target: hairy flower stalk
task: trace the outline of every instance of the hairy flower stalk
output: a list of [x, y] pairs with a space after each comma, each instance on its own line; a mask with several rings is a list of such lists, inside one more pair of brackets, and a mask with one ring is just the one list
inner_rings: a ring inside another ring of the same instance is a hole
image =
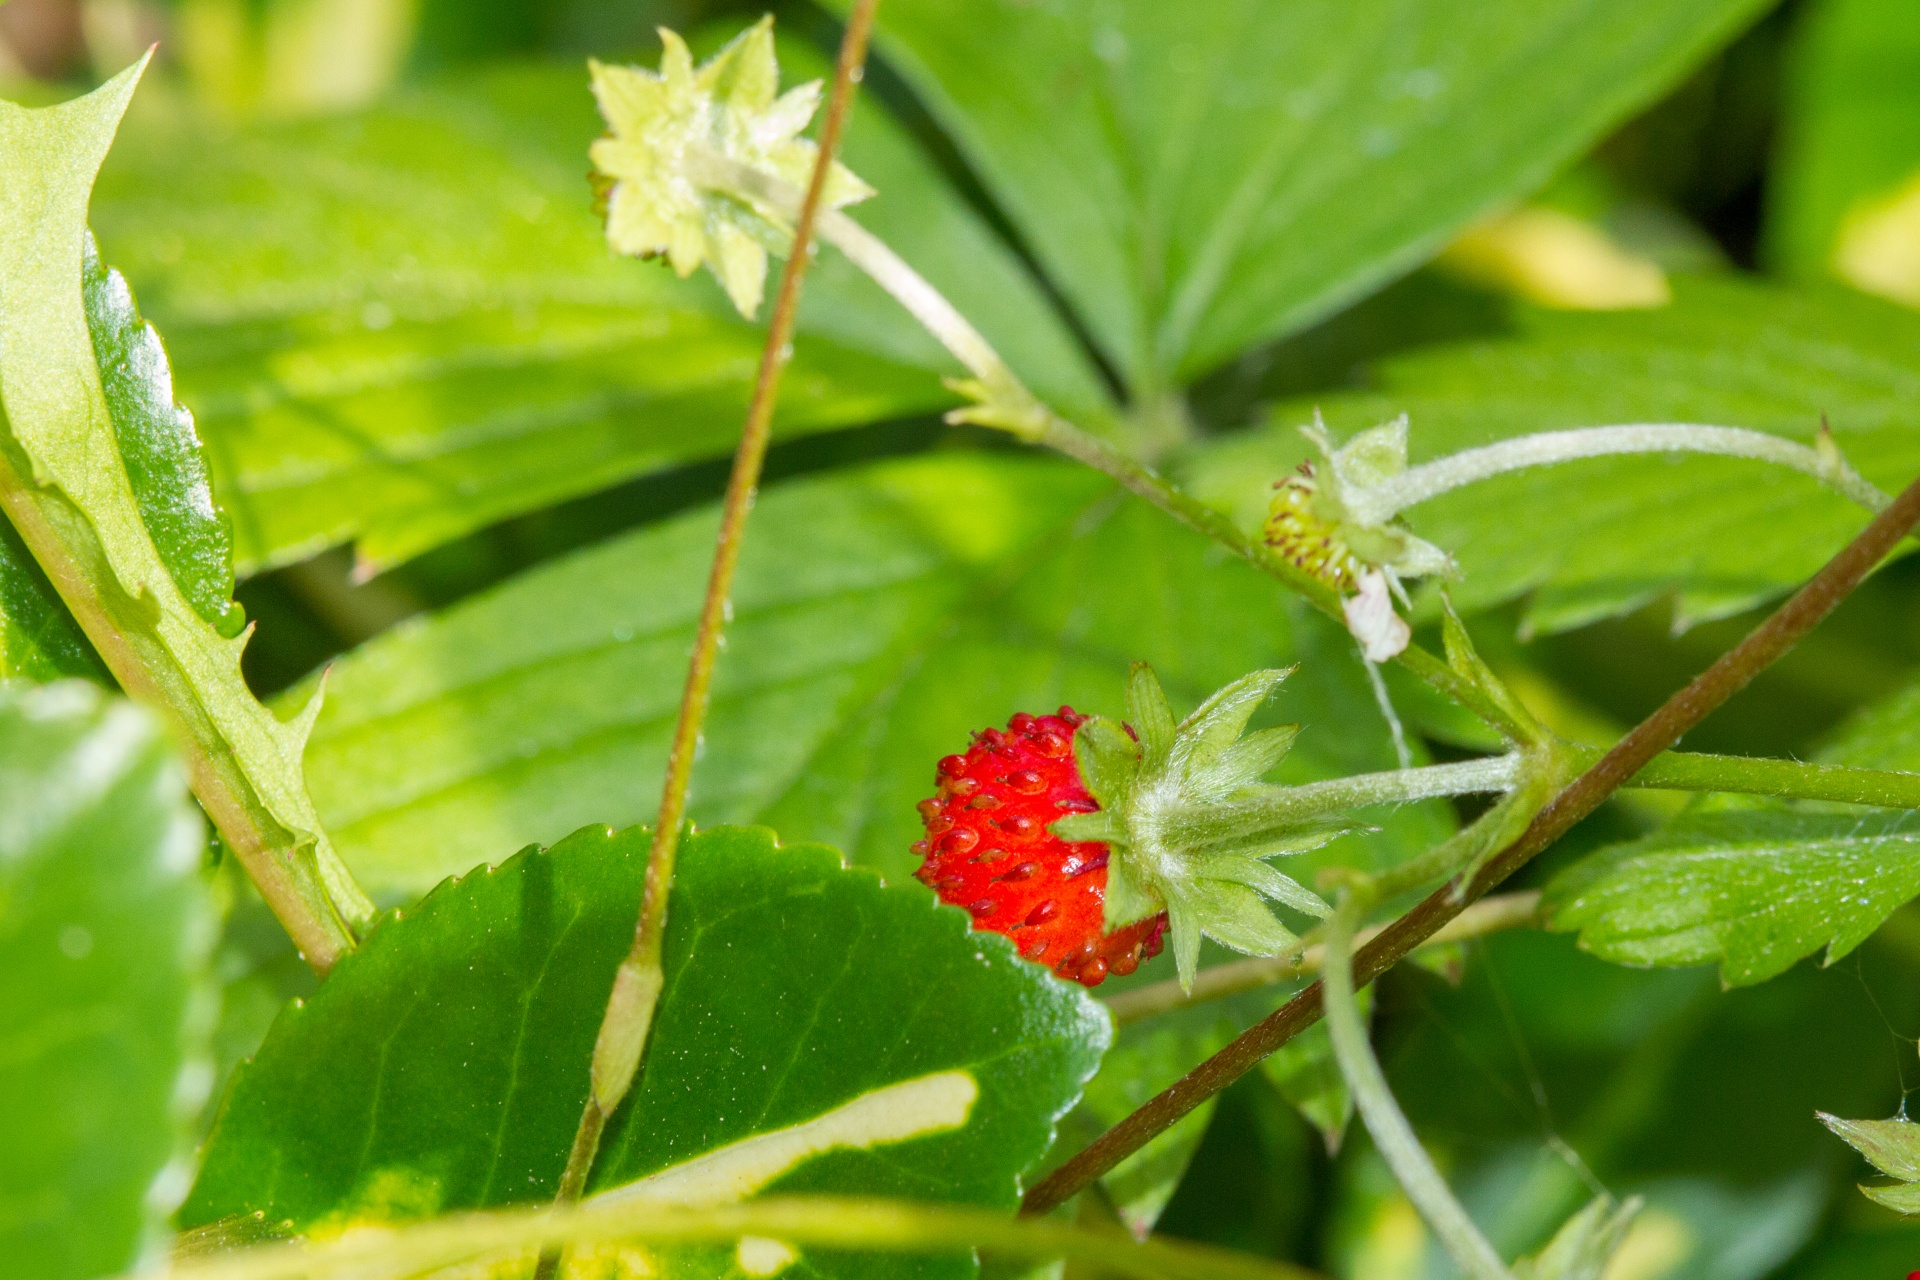
[[1783, 466], [1813, 478], [1849, 500], [1876, 514], [1891, 502], [1891, 497], [1859, 475], [1836, 446], [1824, 422], [1812, 448], [1766, 433], [1739, 428], [1691, 424], [1635, 424], [1591, 427], [1526, 435], [1464, 451], [1388, 475], [1344, 495], [1347, 508], [1357, 522], [1381, 526], [1405, 510], [1454, 489], [1509, 473], [1570, 461], [1608, 456], [1684, 452], [1742, 458]]

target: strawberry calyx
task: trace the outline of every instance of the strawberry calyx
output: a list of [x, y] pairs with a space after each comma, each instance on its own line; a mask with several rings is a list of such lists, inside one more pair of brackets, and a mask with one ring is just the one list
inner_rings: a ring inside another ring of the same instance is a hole
[[1300, 939], [1269, 909], [1264, 898], [1320, 919], [1332, 914], [1329, 904], [1264, 861], [1275, 856], [1312, 850], [1358, 826], [1346, 818], [1302, 811], [1291, 789], [1260, 781], [1283, 760], [1300, 728], [1293, 724], [1247, 734], [1249, 719], [1290, 671], [1255, 671], [1221, 689], [1178, 724], [1152, 668], [1136, 662], [1128, 682], [1128, 724], [1088, 715], [1075, 728], [1075, 755], [1095, 808], [1065, 815], [1053, 823], [1052, 833], [1065, 842], [1097, 841], [1109, 850], [1103, 924], [1110, 932], [1165, 913], [1179, 979], [1190, 991], [1204, 936], [1251, 955], [1278, 955], [1297, 947]]

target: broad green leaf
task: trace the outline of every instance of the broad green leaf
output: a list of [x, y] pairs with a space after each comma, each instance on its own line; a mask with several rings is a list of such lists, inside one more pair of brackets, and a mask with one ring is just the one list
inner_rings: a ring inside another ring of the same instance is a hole
[[93, 650], [11, 524], [0, 518], [0, 682], [13, 677], [42, 682], [69, 676], [83, 676], [103, 681], [108, 677]]
[[1477, 215], [1537, 188], [1616, 121], [1654, 96], [1762, 6], [1750, 0], [1642, 0], [1545, 5], [1522, 0], [1437, 0], [1419, 5], [1382, 0], [1214, 0], [1174, 6], [1155, 0], [899, 0], [880, 11], [880, 52], [909, 78], [1136, 392], [1158, 394], [1255, 343], [1305, 326], [1416, 264]]
[[[1720, 279], [1679, 280], [1673, 305], [1650, 313], [1522, 313], [1513, 338], [1436, 348], [1388, 361], [1374, 372], [1377, 390], [1282, 405], [1266, 429], [1199, 452], [1186, 468], [1189, 485], [1254, 528], [1265, 515], [1272, 482], [1309, 454], [1296, 429], [1318, 406], [1340, 439], [1407, 412], [1415, 464], [1500, 439], [1546, 430], [1634, 422], [1690, 422], [1755, 428], [1811, 444], [1824, 413], [1847, 458], [1881, 488], [1897, 492], [1920, 468], [1920, 319], [1894, 306], [1840, 290], [1794, 291]], [[1740, 612], [1804, 580], [1866, 523], [1867, 514], [1806, 477], [1761, 463], [1693, 455], [1588, 460], [1513, 474], [1451, 492], [1406, 513], [1414, 531], [1454, 554], [1464, 575], [1450, 590], [1466, 613], [1525, 596], [1524, 628], [1537, 633], [1572, 628], [1671, 596], [1680, 626]]]
[[[764, 821], [798, 838], [828, 840], [891, 878], [908, 874], [936, 761], [1015, 712], [1061, 705], [1120, 715], [1129, 660], [1151, 660], [1177, 704], [1190, 708], [1224, 682], [1261, 668], [1304, 663], [1274, 700], [1272, 716], [1306, 725], [1280, 781], [1393, 766], [1387, 732], [1345, 632], [1309, 613], [1276, 584], [1089, 472], [1039, 459], [952, 452], [779, 485], [762, 496], [749, 529], [691, 803], [697, 822]], [[329, 827], [354, 865], [378, 890], [417, 892], [470, 864], [475, 849], [512, 847], [602, 814], [621, 824], [651, 817], [712, 551], [715, 512], [706, 508], [543, 566], [437, 616], [375, 640], [336, 665], [309, 753], [309, 775]], [[1351, 837], [1329, 847], [1328, 856], [1377, 864], [1403, 857], [1446, 830], [1442, 810], [1415, 806], [1364, 816], [1387, 830], [1363, 848]]]
[[1920, 246], [1920, 40], [1920, 27], [1905, 0], [1818, 0], [1802, 16], [1788, 69], [1778, 162], [1768, 171], [1767, 247], [1776, 264], [1804, 277], [1837, 274], [1865, 288], [1911, 303], [1920, 303], [1920, 276], [1912, 246]]
[[190, 420], [172, 405], [166, 362], [155, 334], [142, 326], [123, 285], [92, 258], [85, 220], [92, 181], [145, 61], [83, 98], [37, 111], [0, 102], [0, 401], [8, 428], [0, 443], [0, 502], [36, 558], [61, 580], [65, 598], [112, 657], [123, 683], [143, 690], [194, 749], [203, 794], [256, 879], [275, 877], [314, 922], [302, 945], [338, 947], [348, 936], [346, 924], [372, 910], [331, 851], [306, 791], [300, 760], [311, 716], [284, 723], [254, 699], [241, 674], [240, 612], [227, 597], [225, 533], [208, 491]]
[[[779, 846], [766, 829], [713, 828], [683, 844], [670, 903], [665, 987], [641, 1078], [606, 1133], [591, 1190], [713, 1205], [762, 1190], [895, 1196], [1013, 1208], [1023, 1171], [1047, 1146], [1055, 1121], [1075, 1100], [1110, 1037], [1108, 1020], [1085, 992], [1018, 958], [1006, 939], [969, 932], [967, 918], [915, 884], [888, 888], [820, 845]], [[252, 1062], [238, 1072], [181, 1221], [191, 1227], [254, 1211], [301, 1231], [552, 1197], [587, 1090], [587, 1063], [615, 966], [630, 944], [649, 835], [592, 828], [442, 886], [416, 907], [380, 925], [306, 1002], [287, 1007]], [[967, 1257], [853, 1268], [824, 1255], [809, 1258], [809, 1275], [967, 1275]], [[673, 1275], [731, 1275], [732, 1250], [696, 1258]], [[715, 1191], [713, 1154], [727, 1148], [733, 1189]]]
[[[1675, 965], [1719, 963], [1724, 982], [1738, 984], [1763, 981], [1824, 946], [1826, 964], [1844, 956], [1874, 931], [1893, 911], [1920, 894], [1920, 814], [1828, 806], [1769, 804], [1690, 812], [1646, 839], [1615, 847], [1566, 870], [1548, 887], [1547, 908], [1553, 929], [1578, 931], [1583, 948], [1622, 963]], [[1877, 768], [1912, 769], [1920, 730], [1920, 684], [1857, 716], [1823, 753], [1821, 760]]]
[[1719, 963], [1724, 982], [1737, 985], [1763, 981], [1824, 946], [1827, 964], [1849, 953], [1898, 907], [1920, 894], [1920, 820], [1911, 814], [1832, 815], [1736, 811], [1686, 817], [1652, 837], [1606, 851], [1555, 880], [1549, 906], [1552, 928], [1578, 932], [1581, 946], [1606, 959], [1633, 964], [1683, 965]]
[[[737, 437], [762, 339], [707, 281], [679, 282], [662, 266], [618, 259], [607, 250], [585, 177], [587, 146], [600, 130], [581, 63], [496, 70], [401, 93], [377, 109], [327, 120], [236, 128], [157, 108], [128, 122], [128, 140], [103, 172], [94, 217], [107, 253], [125, 269], [170, 339], [182, 390], [213, 450], [219, 496], [233, 513], [242, 569], [270, 567], [352, 538], [369, 565], [387, 565], [483, 525], [653, 469], [728, 451]], [[856, 112], [846, 158], [881, 188], [872, 225], [955, 299], [1045, 392], [1097, 413], [1104, 395], [1030, 281], [876, 105]], [[890, 300], [827, 252], [814, 278], [775, 427], [785, 435], [922, 413], [953, 403], [936, 375], [959, 370]]]
[[0, 974], [0, 1249], [10, 1273], [41, 1280], [85, 1280], [119, 1272], [165, 1248], [165, 1218], [186, 1188], [191, 1168], [190, 1121], [210, 1082], [206, 1053], [214, 1006], [205, 971], [216, 927], [202, 877], [203, 829], [160, 727], [142, 711], [81, 681], [42, 686], [0, 686]]

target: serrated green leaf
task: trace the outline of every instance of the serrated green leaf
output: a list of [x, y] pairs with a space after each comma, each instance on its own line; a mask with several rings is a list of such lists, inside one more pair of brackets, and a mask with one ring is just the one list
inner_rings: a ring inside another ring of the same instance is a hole
[[1531, 191], [1624, 115], [1651, 98], [1761, 7], [1752, 0], [1662, 0], [1568, 6], [1448, 0], [1411, 7], [1379, 0], [1275, 4], [1246, 0], [1172, 6], [1153, 0], [954, 3], [900, 0], [881, 10], [879, 48], [923, 96], [1130, 384], [1148, 394], [1187, 379], [1250, 345], [1306, 325], [1426, 257], [1471, 218]]
[[[1811, 443], [1824, 413], [1845, 456], [1871, 481], [1897, 492], [1920, 470], [1920, 439], [1913, 408], [1920, 394], [1920, 316], [1840, 289], [1798, 291], [1720, 279], [1680, 280], [1669, 308], [1633, 313], [1521, 313], [1517, 337], [1433, 349], [1383, 363], [1370, 380], [1380, 389], [1278, 407], [1271, 428], [1202, 451], [1184, 469], [1188, 486], [1254, 529], [1265, 516], [1272, 481], [1308, 453], [1295, 428], [1318, 407], [1341, 436], [1406, 411], [1415, 463], [1513, 436], [1553, 429], [1635, 422], [1688, 422], [1741, 426]], [[1537, 634], [1580, 626], [1672, 595], [1677, 626], [1737, 613], [1799, 584], [1862, 527], [1868, 516], [1806, 477], [1758, 462], [1694, 456], [1614, 458], [1536, 469], [1459, 489], [1405, 513], [1414, 531], [1454, 554], [1464, 574], [1449, 590], [1466, 615], [1524, 597], [1523, 628]]]
[[[234, 609], [213, 607], [224, 578], [219, 517], [206, 493], [193, 435], [169, 398], [165, 357], [114, 279], [89, 262], [86, 216], [90, 187], [145, 60], [86, 97], [38, 111], [0, 102], [0, 383], [7, 431], [0, 443], [0, 503], [37, 559], [60, 579], [66, 602], [86, 623], [125, 685], [139, 690], [192, 747], [195, 784], [232, 846], [264, 889], [305, 916], [302, 946], [334, 952], [351, 943], [349, 928], [372, 910], [334, 854], [308, 798], [300, 763], [311, 716], [284, 723], [254, 699], [239, 668], [246, 637], [222, 633], [238, 620]], [[210, 623], [195, 603], [221, 619]], [[100, 352], [116, 358], [103, 370]], [[165, 519], [149, 528], [148, 512]]]
[[[916, 866], [908, 846], [923, 833], [914, 804], [931, 793], [934, 762], [1018, 710], [1120, 711], [1129, 661], [1149, 657], [1176, 697], [1193, 702], [1245, 670], [1301, 661], [1278, 706], [1308, 727], [1280, 772], [1285, 781], [1392, 766], [1392, 747], [1345, 633], [1298, 607], [1284, 590], [1086, 472], [1038, 459], [947, 453], [774, 486], [761, 497], [743, 557], [691, 809], [698, 822], [764, 820], [798, 837], [830, 841], [892, 878]], [[715, 514], [709, 508], [543, 567], [418, 626], [379, 639], [335, 665], [309, 755], [309, 774], [330, 829], [359, 872], [384, 891], [419, 891], [464, 866], [474, 849], [512, 847], [603, 813], [621, 823], [649, 817], [680, 693], [681, 670], [710, 564]], [[1446, 829], [1441, 806], [1399, 809], [1373, 844], [1337, 846], [1343, 859], [1395, 861]]]
[[1911, 814], [1834, 817], [1771, 812], [1727, 812], [1684, 818], [1655, 836], [1610, 850], [1570, 870], [1551, 884], [1547, 908], [1551, 928], [1578, 933], [1581, 945], [1598, 956], [1623, 963], [1664, 965], [1719, 964], [1723, 980], [1734, 986], [1763, 981], [1824, 946], [1828, 963], [1852, 951], [1896, 908], [1920, 894], [1920, 821]]
[[[1736, 985], [1763, 981], [1824, 946], [1826, 964], [1847, 954], [1920, 889], [1920, 813], [1774, 803], [1686, 813], [1650, 837], [1604, 851], [1563, 871], [1547, 888], [1545, 914], [1552, 928], [1579, 932], [1581, 945], [1606, 959], [1639, 964], [1719, 964], [1724, 981]], [[1857, 716], [1819, 756], [1822, 761], [1892, 769], [1913, 767], [1913, 741], [1920, 736], [1920, 684]]]
[[232, 598], [234, 583], [231, 531], [227, 514], [214, 503], [207, 461], [190, 413], [175, 403], [169, 362], [156, 331], [141, 319], [125, 279], [105, 266], [89, 233], [81, 269], [81, 284], [89, 333], [114, 436], [142, 520], [183, 598], [224, 637], [237, 635], [245, 623], [244, 611]]
[[[126, 271], [168, 338], [181, 391], [214, 451], [218, 495], [233, 514], [242, 570], [281, 564], [350, 538], [367, 564], [388, 565], [485, 524], [675, 463], [728, 452], [738, 433], [763, 337], [705, 280], [683, 284], [662, 268], [609, 255], [583, 174], [588, 144], [601, 131], [581, 65], [494, 68], [399, 93], [374, 110], [324, 120], [230, 128], [189, 113], [152, 112], [129, 121], [126, 142], [103, 172], [93, 218], [109, 257]], [[1099, 381], [1021, 268], [877, 104], [863, 96], [850, 121], [845, 156], [885, 192], [861, 218], [953, 298], [1042, 393], [1097, 420], [1108, 411]], [[783, 436], [924, 413], [953, 403], [938, 377], [959, 368], [871, 283], [828, 250], [811, 277], [775, 427]], [[798, 79], [818, 74], [817, 59], [781, 47]]]
[[10, 1271], [39, 1280], [86, 1280], [123, 1271], [165, 1249], [165, 1220], [190, 1174], [190, 1123], [210, 1079], [205, 1058], [215, 1005], [205, 974], [216, 927], [202, 875], [203, 829], [159, 725], [137, 708], [86, 683], [69, 681], [43, 687], [0, 686], [0, 1245]]
[[[1842, 244], [1849, 222], [1880, 214], [1887, 205], [1912, 198], [1912, 181], [1920, 175], [1920, 121], [1913, 87], [1920, 72], [1920, 29], [1903, 0], [1827, 0], [1810, 6], [1798, 28], [1788, 67], [1778, 162], [1769, 170], [1765, 246], [1773, 263], [1805, 278], [1838, 272], [1867, 285], [1873, 278], [1842, 258]], [[1894, 275], [1879, 281], [1886, 292], [1913, 302], [1920, 284], [1907, 270], [1906, 289], [1885, 288], [1902, 274], [1893, 263]]]
[[[1055, 1121], [1078, 1097], [1109, 1039], [1109, 1021], [1085, 992], [1018, 958], [1007, 939], [970, 932], [967, 918], [915, 884], [888, 888], [819, 845], [778, 846], [766, 829], [713, 828], [683, 843], [670, 902], [665, 987], [641, 1077], [604, 1137], [591, 1191], [714, 1199], [689, 1173], [701, 1156], [729, 1146], [744, 1189], [895, 1196], [1013, 1208], [1023, 1170], [1045, 1150]], [[256, 1057], [238, 1073], [181, 1220], [189, 1226], [256, 1211], [300, 1229], [544, 1199], [553, 1195], [587, 1089], [587, 1062], [615, 966], [628, 949], [649, 840], [646, 832], [587, 828], [547, 851], [532, 850], [443, 886], [412, 910], [381, 925], [306, 1002], [285, 1010]], [[970, 1275], [966, 1256], [847, 1268], [823, 1254], [808, 1259], [815, 1275]], [[728, 1274], [725, 1257], [695, 1256], [685, 1275]], [[784, 1147], [754, 1140], [781, 1130], [801, 1139]]]

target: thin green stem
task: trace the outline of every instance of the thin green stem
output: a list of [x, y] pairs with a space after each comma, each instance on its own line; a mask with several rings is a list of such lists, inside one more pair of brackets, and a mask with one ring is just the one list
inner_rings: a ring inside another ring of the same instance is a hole
[[[1359, 983], [1372, 981], [1559, 838], [1783, 654], [1831, 612], [1920, 522], [1920, 480], [1913, 482], [1811, 580], [1739, 644], [1672, 697], [1569, 785], [1563, 788], [1516, 839], [1485, 861], [1464, 883], [1441, 886], [1373, 939], [1355, 958]], [[1323, 987], [1312, 984], [1039, 1181], [1023, 1200], [1022, 1213], [1041, 1214], [1068, 1200], [1320, 1018]]]
[[737, 1241], [907, 1255], [986, 1249], [996, 1254], [1038, 1261], [1063, 1258], [1087, 1263], [1104, 1273], [1154, 1280], [1322, 1280], [1299, 1266], [1205, 1246], [1159, 1240], [1136, 1242], [1125, 1234], [1094, 1232], [1052, 1222], [1022, 1221], [989, 1211], [935, 1206], [919, 1202], [818, 1197], [772, 1197], [743, 1204], [715, 1207], [674, 1207], [645, 1202], [596, 1200], [580, 1206], [465, 1213], [400, 1227], [363, 1226], [324, 1243], [288, 1242], [176, 1262], [162, 1272], [141, 1272], [131, 1280], [317, 1280], [322, 1277], [397, 1280], [474, 1259], [498, 1259], [502, 1275], [537, 1249], [629, 1243], [655, 1247], [726, 1244]]
[[[1199, 1002], [1222, 998], [1315, 974], [1323, 968], [1325, 944], [1313, 942], [1296, 955], [1251, 958], [1200, 970], [1190, 995], [1183, 992], [1177, 979], [1158, 982], [1107, 998], [1105, 1002], [1117, 1025], [1126, 1025]], [[1420, 945], [1423, 949], [1486, 936], [1513, 929], [1533, 927], [1539, 923], [1539, 891], [1523, 891], [1491, 896], [1476, 903]], [[1385, 929], [1383, 925], [1360, 931], [1357, 945], [1364, 945]], [[1314, 930], [1302, 941], [1310, 941], [1323, 930]]]
[[1366, 1028], [1356, 1003], [1352, 969], [1352, 942], [1359, 911], [1350, 895], [1345, 895], [1327, 926], [1323, 974], [1325, 1014], [1335, 1056], [1362, 1119], [1376, 1147], [1411, 1200], [1462, 1271], [1475, 1280], [1513, 1280], [1505, 1264], [1451, 1192], [1397, 1104], [1369, 1044]]
[[[618, 968], [592, 1056], [589, 1093], [556, 1197], [563, 1204], [579, 1199], [585, 1188], [604, 1126], [630, 1088], [646, 1046], [664, 979], [662, 958], [670, 890], [686, 812], [688, 789], [709, 704], [713, 677], [748, 519], [762, 472], [782, 376], [789, 360], [800, 288], [811, 261], [811, 240], [856, 84], [861, 74], [878, 0], [856, 0], [848, 16], [810, 182], [796, 213], [793, 237], [771, 317], [756, 380], [722, 508], [719, 533], [667, 765], [632, 948]], [[540, 1258], [538, 1277], [548, 1280], [557, 1268], [557, 1256], [548, 1252]]]

